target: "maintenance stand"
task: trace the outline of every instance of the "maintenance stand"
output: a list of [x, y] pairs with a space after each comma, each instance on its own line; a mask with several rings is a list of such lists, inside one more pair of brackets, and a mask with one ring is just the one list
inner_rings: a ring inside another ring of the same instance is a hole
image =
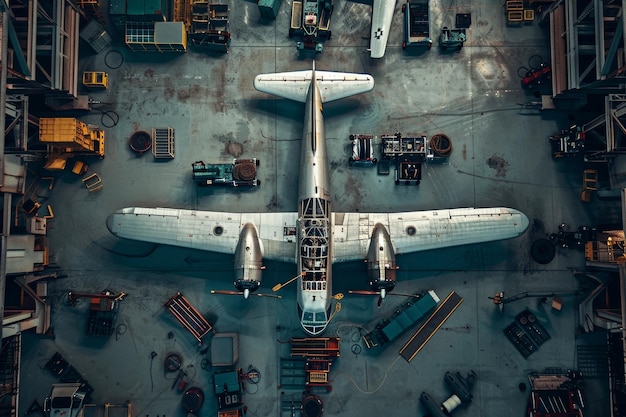
[[392, 135], [382, 135], [381, 137], [383, 158], [395, 161], [395, 183], [409, 185], [411, 184], [420, 185], [422, 177], [422, 168], [421, 164], [428, 158], [432, 158], [432, 154], [429, 149], [429, 144], [425, 136], [418, 136], [404, 137], [399, 133]]

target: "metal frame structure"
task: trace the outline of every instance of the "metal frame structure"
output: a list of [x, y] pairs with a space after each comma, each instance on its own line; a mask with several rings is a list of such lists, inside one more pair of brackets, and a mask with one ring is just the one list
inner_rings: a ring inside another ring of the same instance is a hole
[[617, 92], [618, 88], [626, 82], [624, 75], [625, 66], [624, 37], [624, 17], [622, 11], [622, 3], [614, 1], [603, 2], [599, 0], [581, 0], [571, 1], [559, 0], [552, 4], [546, 12], [549, 16], [550, 28], [552, 79], [553, 95], [555, 99], [570, 100], [572, 94], [584, 93], [605, 94], [609, 92]]

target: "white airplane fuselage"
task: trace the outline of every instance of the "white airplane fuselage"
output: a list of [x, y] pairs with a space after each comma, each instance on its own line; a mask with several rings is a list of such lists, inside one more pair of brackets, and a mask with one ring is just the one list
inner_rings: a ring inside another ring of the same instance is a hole
[[305, 113], [301, 153], [300, 172], [298, 196], [297, 245], [297, 265], [300, 276], [298, 280], [297, 299], [301, 324], [306, 333], [318, 335], [326, 328], [330, 314], [332, 295], [332, 244], [330, 186], [329, 166], [326, 147], [322, 110], [322, 98], [314, 75], [310, 84], [305, 103]]

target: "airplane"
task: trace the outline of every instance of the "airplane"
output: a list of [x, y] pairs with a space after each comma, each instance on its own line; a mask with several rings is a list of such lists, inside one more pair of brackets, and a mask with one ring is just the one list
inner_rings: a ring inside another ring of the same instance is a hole
[[369, 49], [371, 58], [381, 58], [384, 56], [391, 27], [394, 10], [395, 10], [396, 0], [373, 0], [372, 5], [371, 34], [370, 32], [370, 47]]
[[159, 208], [128, 207], [111, 214], [107, 219], [107, 228], [115, 235], [121, 238], [185, 247], [234, 255], [234, 286], [246, 298], [261, 286], [263, 259], [296, 263], [298, 272], [296, 276], [298, 313], [302, 329], [309, 335], [316, 336], [325, 330], [332, 316], [332, 263], [367, 260], [370, 288], [382, 298], [395, 287], [397, 266], [395, 255], [399, 254], [518, 237], [528, 228], [529, 220], [522, 212], [507, 208], [472, 208], [386, 213], [332, 213], [330, 174], [321, 104], [373, 90], [374, 82], [372, 75], [315, 70], [315, 63], [312, 70], [262, 74], [255, 77], [253, 86], [259, 91], [276, 95], [306, 104], [302, 140], [297, 212], [267, 213], [241, 213]]

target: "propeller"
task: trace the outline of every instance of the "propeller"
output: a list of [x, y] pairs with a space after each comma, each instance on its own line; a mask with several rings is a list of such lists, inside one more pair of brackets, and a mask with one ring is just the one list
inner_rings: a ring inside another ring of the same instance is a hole
[[271, 294], [254, 293], [250, 293], [248, 289], [247, 289], [242, 292], [241, 291], [225, 290], [211, 290], [211, 294], [232, 295], [243, 295], [245, 299], [246, 297], [247, 299], [249, 295], [255, 295], [261, 297], [271, 297], [280, 299], [283, 296]]

